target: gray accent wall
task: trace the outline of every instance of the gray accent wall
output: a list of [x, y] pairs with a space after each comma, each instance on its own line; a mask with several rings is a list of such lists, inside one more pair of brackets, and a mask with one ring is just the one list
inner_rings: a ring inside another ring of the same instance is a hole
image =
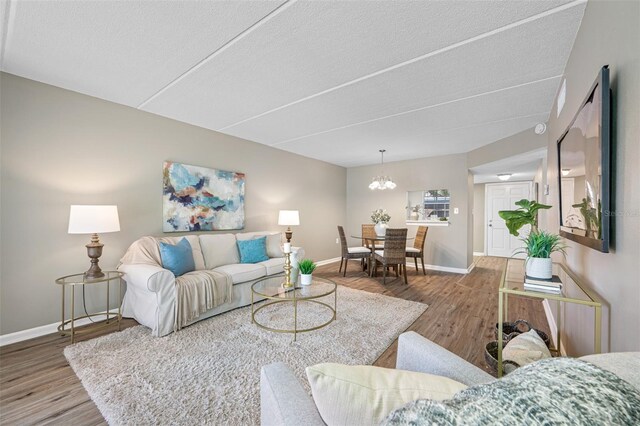
[[[414, 236], [418, 226], [407, 226], [405, 222], [407, 201], [407, 191], [415, 191], [431, 189], [449, 189], [451, 193], [451, 212], [455, 207], [459, 208], [459, 215], [451, 215], [451, 225], [447, 227], [430, 227], [425, 244], [425, 264], [462, 269], [466, 269], [472, 264], [472, 249], [468, 233], [471, 233], [472, 180], [469, 174], [465, 154], [452, 155], [404, 161], [385, 163], [384, 172], [391, 177], [398, 186], [392, 191], [372, 191], [368, 187], [373, 177], [380, 174], [380, 165], [349, 168], [347, 172], [347, 214], [345, 231], [348, 235], [360, 235], [362, 224], [371, 223], [370, 213], [377, 208], [385, 208], [391, 216], [390, 227], [409, 227], [408, 236]], [[361, 245], [360, 240], [349, 239], [350, 245]]]
[[[565, 105], [558, 118], [555, 101], [548, 124], [548, 155], [547, 178], [551, 191], [546, 200], [554, 209], [544, 213], [546, 229], [558, 233], [559, 226], [558, 209], [557, 140], [568, 126], [588, 92], [602, 66], [608, 64], [610, 68], [612, 95], [613, 135], [613, 207], [611, 252], [605, 254], [568, 240], [566, 265], [605, 302], [603, 348], [612, 351], [640, 351], [640, 256], [640, 182], [638, 172], [640, 168], [640, 1], [589, 1], [565, 71], [567, 92]], [[565, 311], [565, 334], [568, 354], [578, 355], [590, 352], [593, 326], [589, 312], [584, 310]]]
[[[1, 188], [0, 335], [60, 321], [60, 288], [53, 283], [56, 277], [85, 271], [90, 263], [84, 245], [89, 242], [90, 235], [67, 235], [69, 208], [70, 204], [117, 204], [122, 231], [99, 236], [105, 245], [100, 263], [104, 269], [114, 268], [129, 245], [142, 235], [162, 235], [162, 165], [165, 160], [246, 173], [246, 231], [283, 229], [277, 225], [278, 209], [299, 209], [301, 225], [293, 229], [293, 244], [305, 247], [309, 257], [319, 260], [340, 256], [335, 225], [346, 221], [346, 169], [336, 166], [95, 98], [3, 73], [0, 80], [1, 102]], [[89, 310], [105, 310], [105, 292], [89, 289], [86, 296]], [[117, 307], [114, 296], [110, 307]]]

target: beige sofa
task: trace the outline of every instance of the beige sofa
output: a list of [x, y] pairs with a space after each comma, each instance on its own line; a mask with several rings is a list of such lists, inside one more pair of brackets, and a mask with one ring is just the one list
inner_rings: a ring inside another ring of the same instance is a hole
[[[284, 257], [281, 247], [281, 234], [273, 232], [252, 232], [233, 234], [205, 234], [174, 237], [153, 238], [156, 244], [160, 240], [174, 244], [186, 237], [192, 248], [196, 270], [181, 277], [197, 277], [198, 271], [206, 270], [213, 271], [225, 276], [231, 284], [231, 292], [226, 302], [205, 311], [180, 326], [183, 327], [205, 319], [251, 303], [251, 285], [260, 278], [283, 273]], [[146, 248], [150, 237], [144, 237], [132, 244], [117, 270], [123, 272], [127, 286], [122, 305], [122, 313], [124, 317], [134, 318], [137, 322], [150, 328], [154, 336], [164, 336], [176, 331], [177, 318], [178, 294], [175, 275], [156, 261], [149, 261], [150, 257], [157, 260], [159, 256], [140, 253], [146, 249], [140, 242], [145, 238]], [[253, 264], [241, 264], [236, 241], [255, 238], [266, 235], [268, 260]], [[292, 265], [296, 268], [298, 260], [305, 254], [301, 248], [292, 248]], [[292, 272], [297, 275], [297, 268]]]

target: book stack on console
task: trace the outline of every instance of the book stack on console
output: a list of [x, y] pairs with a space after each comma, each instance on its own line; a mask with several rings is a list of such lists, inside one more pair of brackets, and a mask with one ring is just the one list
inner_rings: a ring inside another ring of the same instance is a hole
[[556, 294], [560, 294], [562, 290], [562, 283], [557, 275], [553, 275], [551, 279], [545, 279], [533, 278], [525, 275], [524, 288], [526, 290], [549, 293]]

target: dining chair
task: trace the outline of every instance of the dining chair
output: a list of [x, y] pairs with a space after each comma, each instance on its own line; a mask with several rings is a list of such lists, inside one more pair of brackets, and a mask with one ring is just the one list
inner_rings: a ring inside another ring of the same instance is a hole
[[370, 258], [371, 254], [371, 250], [368, 248], [363, 246], [359, 247], [348, 247], [346, 237], [342, 226], [338, 226], [338, 231], [340, 239], [341, 245], [341, 261], [339, 269], [339, 273], [342, 271], [343, 261], [344, 263], [344, 269], [343, 276], [346, 276], [347, 266], [349, 259], [359, 259], [363, 262]]
[[370, 247], [370, 244], [373, 244], [375, 249], [382, 249], [384, 246], [383, 242], [377, 242], [374, 240], [369, 239], [378, 237], [375, 231], [375, 224], [362, 224], [361, 233], [362, 231], [362, 246]]
[[375, 275], [378, 262], [382, 264], [383, 268], [383, 284], [386, 284], [387, 267], [394, 267], [397, 277], [400, 273], [404, 279], [404, 283], [408, 284], [406, 269], [406, 256], [407, 228], [395, 229], [387, 228], [385, 235], [385, 245], [383, 250], [374, 250], [372, 273]]
[[417, 261], [419, 257], [422, 265], [423, 274], [426, 275], [424, 263], [424, 245], [426, 237], [428, 230], [428, 226], [419, 226], [417, 230], [416, 236], [413, 247], [406, 247], [406, 257], [413, 258], [415, 264], [416, 274], [419, 274], [418, 269], [418, 265]]

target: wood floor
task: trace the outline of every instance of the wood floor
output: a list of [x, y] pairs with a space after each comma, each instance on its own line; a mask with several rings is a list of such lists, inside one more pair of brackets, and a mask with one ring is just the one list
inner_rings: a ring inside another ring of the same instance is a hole
[[[333, 279], [340, 284], [353, 288], [426, 303], [430, 306], [409, 328], [448, 349], [481, 368], [486, 368], [484, 361], [484, 345], [492, 339], [497, 316], [497, 289], [501, 271], [506, 259], [484, 257], [476, 259], [476, 266], [470, 274], [466, 275], [427, 271], [427, 275], [417, 274], [413, 268], [408, 268], [409, 284], [405, 286], [401, 279], [389, 280], [384, 287], [381, 279], [371, 279], [357, 269], [356, 261], [350, 261], [350, 268], [345, 279], [337, 273], [338, 263], [318, 267], [316, 275]], [[105, 424], [104, 420], [68, 364], [62, 352], [70, 339], [52, 334], [0, 348], [0, 424], [45, 424], [90, 425]], [[510, 319], [525, 318], [548, 333], [544, 312], [540, 301], [535, 300], [512, 298], [509, 303]], [[380, 356], [375, 365], [390, 367], [395, 366], [396, 346], [395, 342]], [[82, 341], [116, 330], [108, 328], [82, 337]], [[124, 320], [123, 327], [137, 325], [134, 320]]]

